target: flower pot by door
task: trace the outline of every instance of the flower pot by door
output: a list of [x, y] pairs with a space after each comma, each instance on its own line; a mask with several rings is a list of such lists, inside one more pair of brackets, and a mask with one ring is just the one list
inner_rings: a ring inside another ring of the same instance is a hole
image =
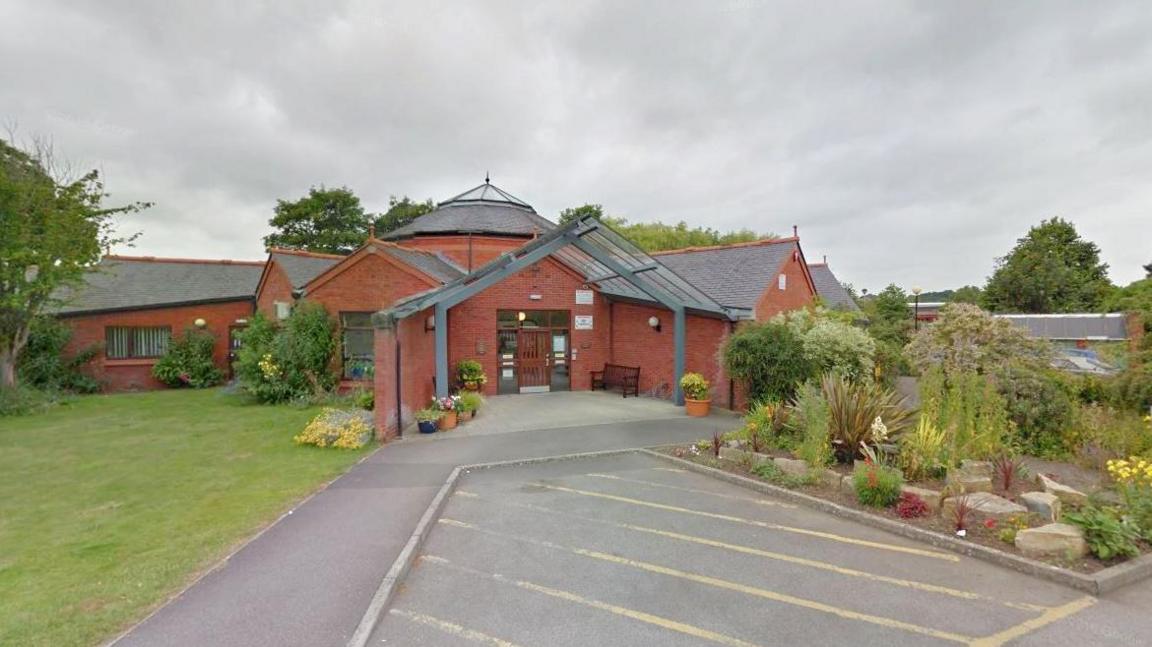
[[437, 431], [437, 421], [418, 421], [419, 432], [423, 434], [433, 433]]
[[458, 423], [458, 414], [454, 411], [444, 412], [439, 421], [439, 429], [448, 430], [454, 429]]
[[710, 409], [710, 400], [694, 400], [685, 398], [685, 408], [687, 416], [696, 417], [703, 417], [708, 416]]
[[466, 390], [474, 392], [479, 390], [479, 383], [475, 381], [465, 381], [464, 386]]

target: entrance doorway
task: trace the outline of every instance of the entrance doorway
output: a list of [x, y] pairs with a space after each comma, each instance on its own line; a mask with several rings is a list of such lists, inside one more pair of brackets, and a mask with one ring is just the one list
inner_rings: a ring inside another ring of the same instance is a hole
[[570, 313], [566, 310], [541, 310], [527, 311], [501, 310], [497, 312], [498, 386], [498, 394], [532, 393], [569, 390], [571, 354], [569, 339], [569, 327]]

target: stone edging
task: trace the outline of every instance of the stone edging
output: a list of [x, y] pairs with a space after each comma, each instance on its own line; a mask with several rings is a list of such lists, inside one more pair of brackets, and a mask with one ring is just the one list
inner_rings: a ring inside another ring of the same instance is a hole
[[560, 455], [484, 463], [461, 465], [454, 468], [423, 514], [416, 528], [382, 580], [351, 639], [347, 642], [348, 647], [365, 647], [372, 634], [418, 555], [432, 528], [439, 518], [462, 473], [474, 470], [508, 467], [636, 453], [643, 450], [629, 448], [621, 449]]
[[909, 525], [843, 506], [833, 502], [672, 456], [648, 449], [640, 449], [636, 451], [721, 480], [866, 525], [1015, 570], [1019, 572], [1045, 579], [1098, 596], [1152, 576], [1152, 555], [1146, 555], [1122, 564], [1110, 567], [1093, 574], [1083, 574], [970, 542], [963, 541], [947, 535]]

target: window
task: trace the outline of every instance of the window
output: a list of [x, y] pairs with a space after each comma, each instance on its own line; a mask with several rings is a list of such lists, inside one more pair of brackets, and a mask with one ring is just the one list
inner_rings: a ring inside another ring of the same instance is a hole
[[373, 347], [374, 331], [371, 321], [372, 312], [341, 312], [343, 374], [346, 379], [367, 379], [373, 376], [374, 362], [374, 352]]
[[778, 277], [778, 290], [786, 290], [787, 284], [787, 276], [781, 273]]
[[106, 328], [106, 357], [110, 359], [155, 358], [165, 354], [171, 334], [171, 328], [167, 326], [159, 327], [139, 327], [114, 326]]
[[277, 320], [285, 320], [291, 315], [291, 303], [276, 301], [274, 303], [275, 315]]

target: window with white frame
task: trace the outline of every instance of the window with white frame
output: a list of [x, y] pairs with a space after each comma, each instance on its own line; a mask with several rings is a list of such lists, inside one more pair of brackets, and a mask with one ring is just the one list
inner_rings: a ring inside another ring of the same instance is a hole
[[374, 362], [374, 351], [373, 347], [374, 331], [371, 321], [372, 312], [340, 312], [340, 320], [342, 331], [342, 344], [343, 376], [348, 379], [366, 379], [372, 377]]
[[787, 276], [784, 274], [780, 274], [778, 277], [778, 290], [786, 290], [787, 284]]
[[171, 326], [149, 327], [110, 326], [106, 328], [106, 358], [114, 359], [158, 358], [166, 353], [171, 335]]

